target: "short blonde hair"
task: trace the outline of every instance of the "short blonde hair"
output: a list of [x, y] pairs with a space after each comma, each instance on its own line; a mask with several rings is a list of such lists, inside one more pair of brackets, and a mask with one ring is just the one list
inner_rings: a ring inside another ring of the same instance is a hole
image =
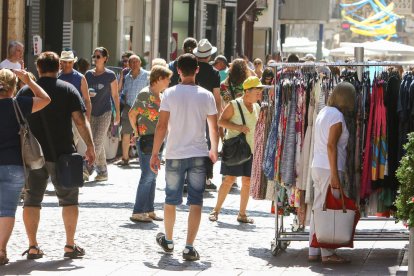
[[162, 66], [167, 67], [167, 63], [166, 60], [165, 60], [161, 58], [156, 58], [152, 60], [152, 67], [157, 66], [155, 65], [159, 65]]
[[336, 107], [339, 110], [343, 113], [349, 112], [353, 111], [355, 107], [355, 103], [356, 93], [354, 86], [350, 83], [345, 81], [340, 83], [334, 88], [334, 89], [328, 100], [328, 106]]
[[154, 84], [161, 79], [169, 78], [172, 76], [173, 72], [166, 67], [164, 66], [158, 65], [156, 65], [152, 67], [150, 74], [150, 85], [152, 85]]
[[15, 92], [17, 83], [18, 80], [16, 76], [11, 70], [7, 69], [1, 69], [0, 72], [0, 93], [7, 93], [11, 91]]

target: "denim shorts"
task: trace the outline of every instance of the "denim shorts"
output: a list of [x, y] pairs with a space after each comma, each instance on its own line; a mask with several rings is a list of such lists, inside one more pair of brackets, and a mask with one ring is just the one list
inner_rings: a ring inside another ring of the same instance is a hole
[[193, 158], [179, 159], [166, 159], [166, 196], [165, 203], [169, 205], [178, 205], [182, 204], [183, 186], [187, 175], [188, 194], [187, 201], [187, 205], [203, 205], [203, 195], [205, 188], [207, 168], [206, 167], [208, 157], [191, 157]]
[[17, 206], [19, 202], [20, 194], [24, 185], [25, 179], [24, 170], [22, 166], [14, 165], [2, 165], [0, 168], [0, 217], [15, 217]]

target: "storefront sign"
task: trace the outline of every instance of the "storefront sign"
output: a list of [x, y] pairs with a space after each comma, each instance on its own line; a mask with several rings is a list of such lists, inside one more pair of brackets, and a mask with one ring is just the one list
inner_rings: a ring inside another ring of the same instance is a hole
[[34, 35], [33, 38], [33, 53], [35, 56], [40, 55], [40, 54], [42, 51], [42, 40], [40, 36], [38, 35]]
[[411, 15], [413, 12], [413, 0], [393, 0], [395, 6], [393, 11], [397, 14], [400, 15]]
[[178, 46], [178, 33], [172, 33], [171, 38], [171, 49], [170, 60], [175, 60], [177, 57], [177, 53], [178, 49], [177, 44]]

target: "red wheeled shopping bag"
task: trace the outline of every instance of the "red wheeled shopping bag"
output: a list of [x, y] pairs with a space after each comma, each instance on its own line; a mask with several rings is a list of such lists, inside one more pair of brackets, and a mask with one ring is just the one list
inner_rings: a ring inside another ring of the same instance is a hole
[[[340, 191], [342, 196], [338, 199], [334, 197], [330, 187], [327, 192], [326, 200], [324, 205], [323, 210], [314, 210], [314, 213], [315, 233], [312, 238], [311, 247], [319, 248], [329, 248], [334, 249], [342, 247], [348, 247], [353, 248], [353, 242], [356, 226], [360, 218], [360, 213], [354, 201], [344, 195], [343, 190]], [[339, 232], [344, 230], [352, 231], [349, 240], [343, 241], [338, 243], [334, 242], [326, 242], [326, 240], [340, 240], [341, 238], [335, 237], [335, 234], [340, 235]], [[324, 222], [328, 225], [316, 225], [315, 216], [324, 216]], [[352, 223], [346, 227], [350, 227], [347, 229], [338, 229], [340, 225], [344, 228], [344, 220], [352, 218], [353, 216], [353, 226]], [[318, 235], [324, 235], [324, 241], [318, 241]], [[318, 227], [323, 229], [324, 233], [317, 232]], [[335, 233], [335, 225], [336, 229], [337, 233]], [[337, 220], [335, 222], [335, 215]]]

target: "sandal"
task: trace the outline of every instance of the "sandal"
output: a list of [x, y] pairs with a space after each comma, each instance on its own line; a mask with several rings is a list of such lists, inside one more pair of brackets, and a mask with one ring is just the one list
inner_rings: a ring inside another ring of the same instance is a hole
[[237, 219], [238, 222], [242, 223], [246, 223], [253, 224], [254, 222], [254, 220], [246, 215], [243, 215], [239, 213]]
[[9, 259], [7, 257], [7, 253], [5, 249], [0, 249], [0, 253], [2, 253], [2, 256], [0, 256], [0, 266], [5, 265], [9, 262]]
[[346, 259], [335, 254], [334, 255], [328, 256], [322, 258], [322, 264], [346, 264], [351, 262], [350, 260]]
[[213, 222], [218, 221], [218, 212], [216, 211], [212, 211], [209, 215], [209, 220]]
[[65, 252], [64, 255], [65, 258], [77, 259], [83, 257], [85, 254], [85, 250], [82, 248], [76, 245], [70, 246], [72, 245], [65, 245], [65, 249], [66, 248], [74, 250], [70, 252]]
[[[39, 259], [43, 257], [44, 253], [40, 248], [39, 246], [35, 245], [31, 246], [29, 246], [29, 249], [22, 253], [22, 255], [23, 257], [26, 253], [27, 255], [27, 259]], [[37, 253], [29, 253], [30, 249], [31, 251], [32, 249], [37, 250]]]

